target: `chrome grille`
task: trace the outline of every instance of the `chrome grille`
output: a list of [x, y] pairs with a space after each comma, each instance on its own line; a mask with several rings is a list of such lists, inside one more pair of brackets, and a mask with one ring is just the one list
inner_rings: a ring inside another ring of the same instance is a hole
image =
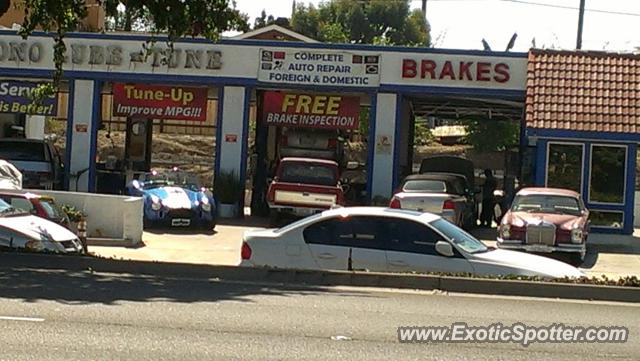
[[551, 224], [543, 224], [537, 225], [528, 225], [526, 229], [526, 244], [537, 244], [554, 245], [556, 236], [556, 229], [555, 225]]

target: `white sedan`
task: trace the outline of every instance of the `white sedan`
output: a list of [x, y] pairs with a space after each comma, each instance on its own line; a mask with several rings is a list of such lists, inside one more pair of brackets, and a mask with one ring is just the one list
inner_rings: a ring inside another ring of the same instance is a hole
[[0, 199], [0, 248], [15, 248], [24, 249], [32, 251], [45, 251], [63, 253], [83, 253], [83, 247], [80, 241], [76, 235], [67, 229], [55, 223], [43, 218], [38, 217], [27, 212], [13, 207]]
[[468, 273], [480, 275], [510, 275], [537, 276], [545, 278], [580, 277], [584, 275], [579, 269], [556, 260], [515, 251], [490, 248], [466, 232], [438, 216], [428, 213], [373, 207], [334, 208], [278, 229], [245, 231], [241, 252], [242, 266], [330, 270], [362, 270], [388, 272], [423, 272]]

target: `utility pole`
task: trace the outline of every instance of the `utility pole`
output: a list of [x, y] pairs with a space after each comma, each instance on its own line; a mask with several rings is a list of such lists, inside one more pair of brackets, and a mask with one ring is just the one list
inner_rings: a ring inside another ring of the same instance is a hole
[[580, 0], [579, 14], [578, 25], [577, 39], [576, 48], [578, 50], [582, 48], [582, 38], [583, 26], [585, 7], [585, 0]]
[[422, 0], [422, 12], [425, 19], [426, 19], [426, 12], [427, 0]]

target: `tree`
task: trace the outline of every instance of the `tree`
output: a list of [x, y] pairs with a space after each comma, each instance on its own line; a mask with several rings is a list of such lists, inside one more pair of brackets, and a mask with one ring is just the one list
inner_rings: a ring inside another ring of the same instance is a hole
[[[183, 36], [203, 36], [212, 40], [217, 40], [222, 32], [229, 30], [237, 30], [244, 31], [248, 30], [247, 17], [235, 8], [235, 1], [223, 0], [103, 0], [108, 15], [117, 14], [119, 6], [125, 8], [125, 20], [123, 25], [125, 29], [131, 29], [132, 21], [139, 20], [142, 15], [148, 14], [148, 18], [143, 18], [145, 29], [156, 35], [160, 33], [167, 33], [169, 45]], [[25, 16], [20, 33], [25, 39], [37, 28], [54, 33], [54, 63], [55, 67], [52, 84], [40, 86], [34, 93], [36, 102], [56, 92], [62, 77], [64, 60], [66, 52], [65, 37], [67, 33], [77, 30], [80, 21], [86, 17], [87, 11], [85, 0], [23, 0]]]
[[330, 42], [418, 46], [430, 46], [429, 26], [420, 10], [410, 11], [410, 0], [332, 0], [320, 3], [317, 8], [313, 5], [297, 4], [294, 9], [291, 21], [292, 30], [321, 41]]
[[520, 127], [519, 122], [506, 120], [495, 120], [483, 118], [465, 119], [463, 122], [467, 129], [467, 142], [473, 146], [475, 150], [482, 152], [487, 151], [504, 151], [519, 144], [519, 135]]
[[271, 25], [275, 23], [275, 19], [273, 15], [271, 15], [267, 16], [266, 11], [263, 9], [260, 16], [255, 18], [253, 29], [257, 29], [265, 27]]

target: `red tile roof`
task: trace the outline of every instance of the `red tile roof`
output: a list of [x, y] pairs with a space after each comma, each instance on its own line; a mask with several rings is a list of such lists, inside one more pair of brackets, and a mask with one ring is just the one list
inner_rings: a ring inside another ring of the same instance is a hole
[[528, 128], [585, 131], [630, 133], [640, 133], [640, 55], [606, 53], [602, 52], [540, 50], [534, 49], [529, 52], [526, 97], [526, 123]]

